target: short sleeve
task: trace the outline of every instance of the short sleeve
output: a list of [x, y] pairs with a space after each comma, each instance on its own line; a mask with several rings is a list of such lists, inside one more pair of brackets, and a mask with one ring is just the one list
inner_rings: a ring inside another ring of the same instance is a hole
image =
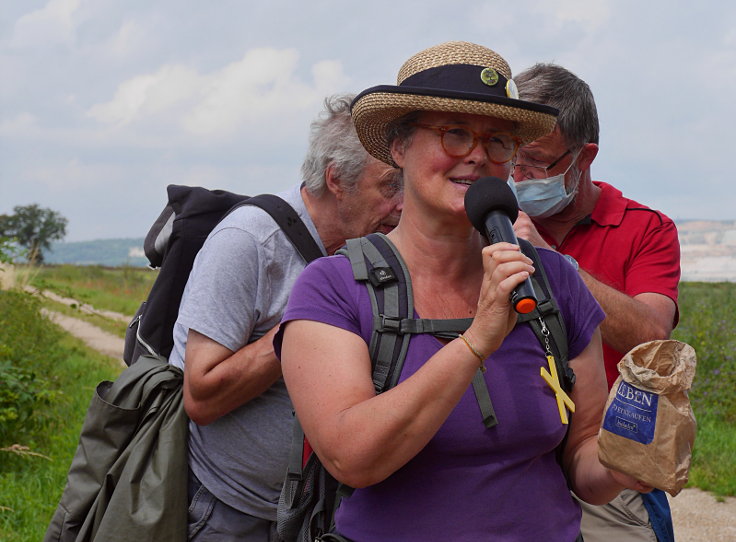
[[632, 259], [625, 278], [627, 295], [632, 296], [648, 292], [661, 294], [671, 298], [676, 304], [678, 297], [678, 285], [680, 277], [680, 248], [678, 235], [675, 224], [669, 220], [664, 220], [661, 224], [648, 230], [641, 242], [639, 249]]
[[259, 285], [265, 284], [259, 278], [260, 263], [263, 258], [261, 246], [249, 232], [236, 228], [224, 228], [211, 235], [198, 254], [188, 281], [179, 314], [178, 323], [204, 335], [233, 351], [242, 347], [253, 333], [258, 314]]
[[[280, 357], [283, 332], [289, 322], [296, 320], [309, 320], [328, 324], [360, 335], [365, 339], [370, 330], [370, 304], [365, 287], [354, 280], [349, 261], [343, 256], [331, 256], [318, 259], [308, 265], [298, 278], [293, 288], [278, 332], [274, 341], [276, 354]], [[364, 310], [367, 305], [367, 316]]]

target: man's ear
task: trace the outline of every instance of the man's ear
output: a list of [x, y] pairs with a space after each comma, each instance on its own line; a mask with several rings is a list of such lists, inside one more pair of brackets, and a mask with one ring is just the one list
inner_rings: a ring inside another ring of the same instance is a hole
[[589, 169], [592, 163], [596, 157], [599, 149], [598, 145], [594, 143], [586, 143], [582, 148], [579, 155], [577, 159], [577, 166], [581, 171]]
[[325, 182], [327, 190], [333, 194], [337, 199], [341, 199], [345, 191], [344, 187], [341, 180], [338, 176], [335, 168], [333, 163], [326, 168], [325, 173]]

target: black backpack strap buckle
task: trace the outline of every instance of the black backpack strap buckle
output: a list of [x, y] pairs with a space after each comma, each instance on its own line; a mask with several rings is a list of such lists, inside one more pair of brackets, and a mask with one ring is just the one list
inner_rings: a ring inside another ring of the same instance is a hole
[[393, 333], [401, 336], [404, 333], [402, 329], [402, 318], [390, 317], [383, 314], [379, 314], [374, 317], [374, 328], [377, 333]]

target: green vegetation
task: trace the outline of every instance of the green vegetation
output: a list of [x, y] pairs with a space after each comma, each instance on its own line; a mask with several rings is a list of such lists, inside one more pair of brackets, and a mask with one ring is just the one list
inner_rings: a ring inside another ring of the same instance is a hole
[[[80, 317], [80, 311], [15, 291], [0, 291], [0, 540], [11, 542], [41, 539], [65, 485], [66, 475], [78, 441], [79, 431], [95, 386], [102, 380], [114, 380], [121, 370], [119, 362], [90, 351], [76, 340], [62, 333], [37, 313], [41, 305]], [[736, 283], [683, 283], [681, 287], [681, 322], [672, 337], [694, 346], [698, 356], [698, 369], [690, 396], [698, 423], [698, 434], [695, 446], [689, 484], [721, 495], [736, 495], [736, 404], [736, 332]], [[78, 299], [97, 308], [132, 314], [147, 294], [157, 274], [149, 270], [126, 267], [114, 268], [64, 266], [34, 268], [27, 278], [36, 287], [50, 289], [63, 296]], [[120, 324], [108, 322], [106, 328], [120, 334]], [[100, 316], [84, 316], [100, 326]]]
[[711, 491], [721, 495], [736, 495], [736, 405], [736, 311], [736, 283], [685, 283], [681, 285], [680, 302], [681, 320], [672, 337], [687, 343], [695, 348], [698, 360], [696, 375], [690, 395], [691, 402], [698, 424], [698, 428], [690, 476], [690, 485]]
[[98, 266], [75, 266], [67, 265], [41, 267], [30, 283], [36, 288], [50, 290], [62, 296], [72, 298], [100, 309], [113, 311], [132, 316], [137, 310], [141, 302], [146, 299], [152, 285], [158, 275], [157, 271], [145, 268], [124, 267], [120, 268], [109, 268]]
[[50, 369], [62, 360], [53, 352], [62, 335], [60, 331], [48, 321], [37, 317], [38, 302], [21, 293], [0, 291], [0, 382], [4, 384], [0, 388], [0, 445], [11, 444], [15, 438], [28, 440], [44, 430], [48, 422], [45, 409], [56, 398], [57, 392], [48, 375]]
[[97, 313], [91, 313], [84, 311], [77, 305], [70, 306], [65, 304], [54, 301], [48, 298], [41, 298], [42, 306], [51, 311], [59, 313], [81, 320], [83, 320], [109, 333], [124, 339], [131, 317], [124, 321], [114, 320]]
[[42, 208], [37, 204], [23, 206], [15, 206], [13, 215], [0, 215], [0, 236], [13, 239], [20, 245], [27, 249], [27, 260], [33, 263], [44, 263], [44, 251], [50, 250], [52, 241], [63, 239], [66, 234], [67, 219], [57, 212], [47, 208]]
[[66, 475], [77, 444], [80, 428], [95, 387], [101, 380], [114, 380], [122, 369], [119, 362], [88, 350], [78, 341], [62, 333], [38, 313], [40, 302], [29, 295], [12, 291], [0, 291], [0, 418], [0, 499], [0, 540], [7, 542], [25, 542], [31, 540], [41, 540], [65, 485]]

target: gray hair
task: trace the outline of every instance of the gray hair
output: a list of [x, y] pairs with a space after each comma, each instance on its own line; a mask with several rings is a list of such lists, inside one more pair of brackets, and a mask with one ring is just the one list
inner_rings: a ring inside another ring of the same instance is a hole
[[311, 125], [308, 151], [301, 168], [302, 176], [307, 188], [312, 195], [319, 196], [324, 192], [326, 184], [325, 174], [329, 166], [333, 166], [336, 175], [349, 190], [354, 187], [364, 168], [369, 156], [357, 136], [350, 112], [350, 108], [354, 94], [328, 96], [324, 102], [324, 109]]
[[580, 148], [587, 143], [599, 143], [599, 124], [596, 106], [592, 92], [588, 84], [567, 69], [555, 64], [538, 63], [513, 78], [519, 90], [519, 99], [552, 106], [559, 109], [557, 125], [566, 142], [570, 148]]

